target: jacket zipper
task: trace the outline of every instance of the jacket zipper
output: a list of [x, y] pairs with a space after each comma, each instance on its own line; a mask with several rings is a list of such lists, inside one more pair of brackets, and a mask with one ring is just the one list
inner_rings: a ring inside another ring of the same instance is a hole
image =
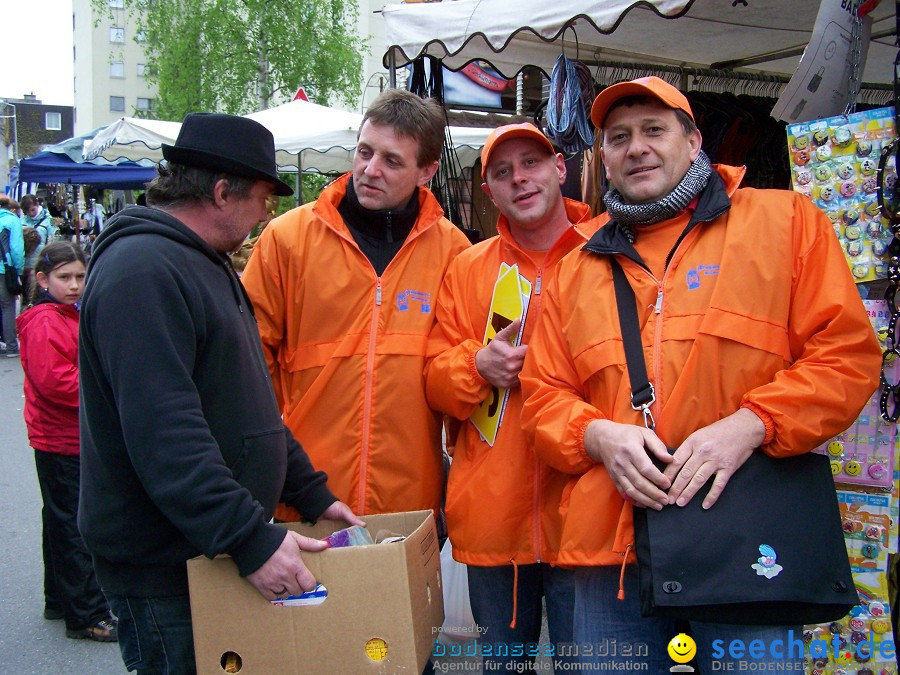
[[[358, 514], [365, 514], [365, 496], [368, 477], [368, 458], [371, 442], [371, 419], [373, 406], [374, 386], [375, 351], [377, 346], [378, 326], [383, 298], [383, 276], [376, 276], [376, 283], [373, 312], [370, 330], [366, 361], [361, 445], [359, 486], [358, 491]], [[418, 231], [415, 224], [398, 252], [384, 269], [383, 275], [395, 264], [397, 260], [412, 241], [431, 225], [430, 223]], [[339, 234], [349, 241], [375, 272], [371, 264], [350, 233], [337, 230]]]
[[[536, 455], [534, 457], [534, 470], [535, 474], [534, 481], [533, 504], [533, 535], [535, 560], [538, 564], [542, 562], [541, 512], [541, 501], [542, 483], [541, 464]], [[532, 310], [532, 316], [539, 317], [540, 303], [540, 298], [542, 287], [543, 266], [537, 268], [534, 287], [534, 306], [533, 311], [529, 301], [529, 310]]]
[[[669, 275], [669, 265], [683, 242], [701, 221], [697, 221], [688, 225], [679, 237], [665, 259], [663, 279], [657, 281], [658, 294], [654, 308], [654, 312], [657, 316], [654, 337], [653, 353], [654, 359], [653, 369], [654, 375], [654, 382], [659, 384], [661, 376], [660, 360], [661, 356], [661, 338], [662, 328], [661, 313], [663, 308], [665, 283]], [[660, 419], [661, 390], [657, 389], [657, 394], [655, 403], [656, 411], [655, 419]]]
[[379, 318], [382, 302], [382, 279], [379, 275], [376, 279], [376, 285], [372, 320], [370, 326], [369, 342], [366, 361], [364, 395], [363, 421], [361, 445], [359, 489], [358, 494], [358, 514], [366, 514], [365, 498], [368, 475], [368, 457], [371, 438], [371, 421], [373, 390], [375, 351]]

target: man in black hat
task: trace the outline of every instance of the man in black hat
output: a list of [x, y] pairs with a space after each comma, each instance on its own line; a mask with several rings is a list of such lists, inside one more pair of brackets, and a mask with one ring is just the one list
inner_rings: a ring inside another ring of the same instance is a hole
[[276, 404], [251, 305], [226, 255], [240, 246], [252, 227], [266, 216], [265, 202], [269, 194], [290, 195], [292, 190], [277, 177], [272, 133], [253, 120], [225, 115], [188, 114], [174, 146], [162, 145], [167, 163], [147, 188], [147, 207], [130, 207], [115, 215], [96, 241], [81, 313], [80, 359], [81, 373], [82, 492], [78, 522], [101, 585], [119, 622], [120, 648], [127, 669], [142, 672], [189, 673], [195, 669], [185, 561], [193, 556], [231, 554], [240, 572], [266, 598], [312, 589], [316, 582], [301, 560], [301, 550], [321, 550], [325, 545], [269, 523], [278, 500], [293, 504], [307, 519], [327, 518], [362, 524], [326, 487], [326, 474], [315, 471], [303, 449], [284, 426]]

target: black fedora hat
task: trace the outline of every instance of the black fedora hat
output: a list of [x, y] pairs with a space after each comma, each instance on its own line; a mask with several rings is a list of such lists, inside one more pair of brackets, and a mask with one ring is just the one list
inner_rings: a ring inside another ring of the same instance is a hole
[[233, 175], [269, 181], [275, 185], [275, 195], [288, 196], [293, 195], [293, 189], [278, 178], [273, 135], [266, 127], [252, 119], [232, 115], [208, 113], [190, 113], [183, 120], [175, 145], [162, 144], [163, 157], [170, 162], [214, 170]]

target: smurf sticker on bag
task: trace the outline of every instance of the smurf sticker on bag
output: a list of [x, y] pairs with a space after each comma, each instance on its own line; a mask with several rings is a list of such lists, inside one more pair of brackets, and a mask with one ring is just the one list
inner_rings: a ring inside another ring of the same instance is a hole
[[784, 568], [780, 565], [776, 563], [777, 555], [774, 549], [770, 545], [763, 544], [757, 548], [761, 554], [756, 563], [750, 566], [755, 569], [758, 576], [765, 576], [768, 580], [778, 575]]

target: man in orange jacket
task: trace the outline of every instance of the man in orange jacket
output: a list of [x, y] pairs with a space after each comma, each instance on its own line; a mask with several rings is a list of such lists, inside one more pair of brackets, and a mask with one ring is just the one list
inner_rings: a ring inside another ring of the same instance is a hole
[[[360, 514], [440, 509], [443, 485], [441, 417], [427, 406], [424, 388], [425, 346], [434, 319], [433, 302], [449, 262], [470, 243], [462, 232], [446, 219], [433, 194], [425, 186], [436, 172], [444, 138], [445, 114], [437, 103], [394, 88], [381, 95], [363, 115], [352, 172], [337, 179], [315, 200], [272, 220], [260, 236], [242, 277], [256, 311], [258, 326], [276, 394], [286, 425], [294, 432], [317, 467], [328, 472], [330, 489]], [[298, 513], [281, 507], [275, 517], [296, 521]]]
[[[483, 658], [500, 672], [517, 672], [534, 658], [521, 648], [518, 656], [500, 657], [498, 649], [538, 642], [541, 630], [542, 598], [546, 600], [550, 641], [554, 644], [571, 643], [574, 593], [572, 572], [555, 567], [561, 527], [558, 503], [568, 477], [536, 459], [519, 421], [522, 398], [518, 380], [530, 335], [540, 313], [544, 276], [571, 250], [585, 244], [592, 231], [588, 205], [563, 198], [560, 188], [567, 174], [563, 158], [532, 123], [504, 125], [490, 134], [482, 150], [483, 188], [500, 211], [498, 235], [463, 252], [451, 264], [436, 302], [436, 324], [429, 339], [426, 391], [430, 405], [464, 423], [457, 438], [449, 478], [446, 511], [454, 558], [468, 565], [469, 592], [474, 618], [484, 632]], [[511, 266], [525, 282], [514, 281], [510, 288], [528, 298], [525, 317], [506, 316], [498, 299], [504, 283], [497, 281]], [[494, 418], [501, 420], [495, 436], [485, 423], [479, 429], [471, 418], [485, 401], [501, 400], [503, 390], [509, 392], [504, 411], [497, 407]], [[483, 342], [487, 324], [500, 331], [485, 347]]]
[[[709, 164], [686, 97], [659, 78], [650, 77], [607, 87], [592, 104], [592, 120], [602, 133], [601, 154], [612, 189], [606, 194], [604, 224], [585, 247], [560, 263], [544, 297], [544, 308], [522, 372], [523, 423], [534, 436], [536, 454], [557, 469], [575, 476], [563, 498], [564, 524], [558, 561], [576, 566], [575, 645], [615, 640], [618, 648], [593, 657], [599, 662], [644, 663], [649, 672], [665, 672], [671, 664], [665, 646], [678, 633], [673, 621], [641, 617], [633, 550], [632, 505], [657, 509], [699, 498], [706, 509], [713, 505], [733, 475], [755, 450], [777, 457], [807, 452], [851, 423], [877, 386], [880, 363], [879, 348], [829, 220], [803, 196], [789, 191], [738, 189], [744, 169]], [[726, 626], [690, 621], [702, 673], [741, 668], [733, 663], [714, 663], [713, 640], [763, 641], [767, 655], [753, 662], [758, 669], [802, 669], [802, 653], [788, 656], [789, 630], [799, 637], [800, 626]], [[655, 431], [645, 427], [641, 412], [633, 409], [611, 272], [612, 257], [620, 264], [635, 295], [647, 370], [655, 391]], [[767, 649], [780, 639], [786, 659], [778, 659]], [[758, 506], [765, 509], [765, 486], [760, 485]], [[662, 472], [652, 464], [651, 455], [667, 465]]]

